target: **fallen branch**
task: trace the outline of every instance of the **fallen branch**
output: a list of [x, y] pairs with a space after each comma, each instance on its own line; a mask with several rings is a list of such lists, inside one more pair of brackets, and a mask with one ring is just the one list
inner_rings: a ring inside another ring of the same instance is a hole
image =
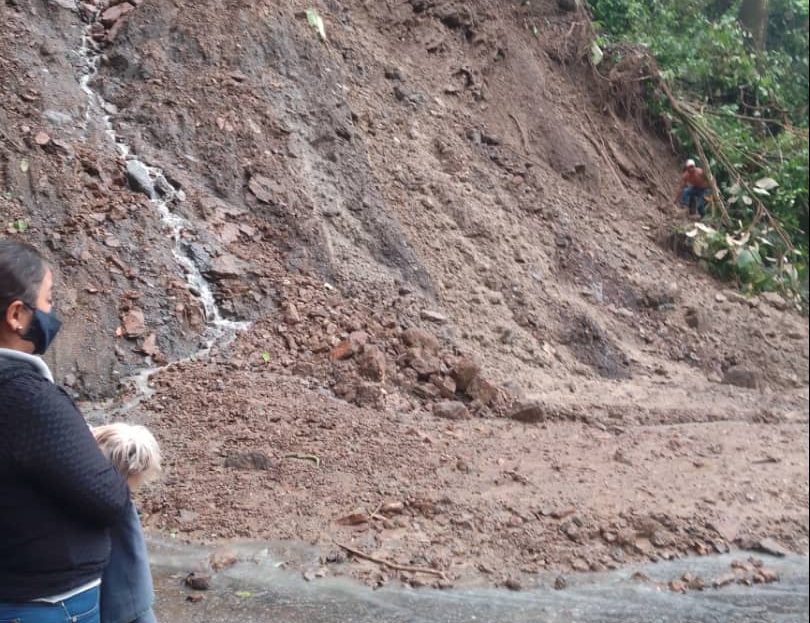
[[335, 542], [338, 547], [357, 557], [393, 570], [414, 573], [418, 573], [430, 575], [438, 577], [444, 580], [447, 580], [445, 573], [438, 570], [421, 567], [417, 567], [402, 565], [383, 559], [375, 557], [341, 543]]

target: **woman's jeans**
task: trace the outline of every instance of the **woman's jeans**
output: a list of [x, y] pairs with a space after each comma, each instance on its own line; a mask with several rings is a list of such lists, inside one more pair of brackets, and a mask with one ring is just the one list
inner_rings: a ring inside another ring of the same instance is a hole
[[99, 623], [99, 588], [95, 587], [57, 604], [34, 602], [18, 604], [0, 602], [0, 623]]

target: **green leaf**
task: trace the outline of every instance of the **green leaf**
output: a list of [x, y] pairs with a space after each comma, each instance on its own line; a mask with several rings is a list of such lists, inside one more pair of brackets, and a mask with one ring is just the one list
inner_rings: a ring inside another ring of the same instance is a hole
[[306, 10], [307, 20], [310, 26], [315, 29], [322, 41], [326, 41], [326, 37], [325, 26], [322, 18], [315, 8], [310, 8]]
[[234, 595], [240, 598], [249, 598], [253, 597], [253, 593], [249, 591], [237, 591]]
[[269, 352], [263, 352], [261, 356], [263, 361], [268, 364], [271, 360], [271, 356]]
[[26, 220], [22, 219], [16, 219], [12, 225], [15, 230], [19, 233], [25, 233], [29, 229], [29, 225]]

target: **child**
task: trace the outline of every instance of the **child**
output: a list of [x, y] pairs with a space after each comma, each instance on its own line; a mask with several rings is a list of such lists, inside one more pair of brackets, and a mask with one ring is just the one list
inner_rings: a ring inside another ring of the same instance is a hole
[[[102, 578], [100, 612], [101, 623], [157, 623], [153, 610], [154, 592], [145, 541], [137, 511], [131, 501], [126, 516], [111, 531], [111, 558]], [[130, 489], [134, 490], [158, 476], [161, 470], [161, 455], [157, 441], [145, 427], [118, 423], [93, 428], [93, 433], [102, 452], [122, 475], [127, 478]]]

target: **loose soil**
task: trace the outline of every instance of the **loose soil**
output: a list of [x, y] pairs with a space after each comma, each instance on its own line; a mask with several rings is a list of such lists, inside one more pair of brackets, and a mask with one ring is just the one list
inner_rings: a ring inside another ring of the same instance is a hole
[[[661, 243], [685, 217], [672, 203], [678, 166], [669, 146], [612, 100], [579, 58], [586, 17], [548, 2], [313, 2], [142, 1], [91, 26], [93, 4], [9, 0], [0, 7], [4, 28], [0, 34], [0, 84], [0, 217], [8, 232], [46, 248], [59, 270], [61, 312], [69, 322], [51, 361], [59, 377], [81, 400], [110, 400], [108, 415], [147, 422], [166, 451], [166, 478], [139, 498], [147, 527], [202, 541], [252, 538], [304, 540], [321, 546], [325, 573], [354, 574], [376, 585], [400, 577], [413, 585], [465, 582], [530, 585], [537, 571], [603, 569], [634, 561], [753, 547], [768, 537], [798, 552], [808, 547], [808, 321], [778, 297], [743, 297]], [[179, 194], [170, 208], [191, 223], [181, 237], [183, 251], [210, 280], [221, 314], [251, 322], [249, 329], [203, 358], [194, 358], [206, 329], [205, 311], [187, 281], [154, 206], [127, 177], [123, 160], [78, 82], [87, 65], [79, 52], [87, 28], [98, 42], [101, 68], [89, 86], [103, 97], [115, 131], [141, 161], [161, 168]], [[392, 562], [442, 571], [447, 579], [389, 569], [347, 556], [340, 543]], [[126, 378], [155, 364], [170, 364], [150, 379], [155, 394], [138, 403]], [[324, 18], [327, 40], [321, 41], [302, 12], [313, 5]]]

